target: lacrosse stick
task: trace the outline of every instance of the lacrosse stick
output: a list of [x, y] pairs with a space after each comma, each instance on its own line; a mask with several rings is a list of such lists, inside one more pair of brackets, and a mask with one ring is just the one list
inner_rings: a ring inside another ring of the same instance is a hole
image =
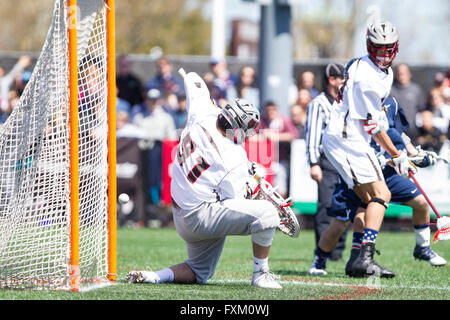
[[255, 197], [253, 198], [261, 198], [270, 201], [275, 207], [279, 213], [280, 221], [278, 228], [280, 231], [291, 237], [296, 238], [298, 237], [300, 230], [300, 226], [297, 219], [295, 214], [291, 208], [290, 208], [293, 203], [289, 202], [289, 198], [285, 199], [276, 191], [277, 187], [272, 187], [272, 185], [263, 178], [255, 174], [253, 176], [258, 183], [258, 190], [254, 191]]
[[[440, 160], [447, 164], [449, 163], [449, 160], [447, 158], [440, 156], [435, 157], [436, 160]], [[423, 157], [419, 157], [415, 156], [417, 157], [409, 157], [410, 162], [411, 161], [415, 161], [422, 160]]]
[[[450, 162], [450, 153], [447, 153], [447, 157], [441, 155], [437, 155], [435, 158], [436, 160], [440, 160], [447, 164]], [[412, 161], [418, 161], [423, 159], [423, 157], [421, 156], [416, 156], [412, 157], [409, 157], [409, 160]], [[419, 151], [421, 150], [420, 146], [417, 147]]]
[[409, 174], [410, 176], [416, 185], [424, 196], [426, 200], [433, 210], [436, 215], [438, 219], [436, 224], [438, 230], [436, 231], [434, 239], [433, 240], [435, 244], [438, 240], [449, 240], [450, 238], [450, 218], [447, 216], [441, 216], [424, 191], [419, 184], [412, 171], [410, 169]]

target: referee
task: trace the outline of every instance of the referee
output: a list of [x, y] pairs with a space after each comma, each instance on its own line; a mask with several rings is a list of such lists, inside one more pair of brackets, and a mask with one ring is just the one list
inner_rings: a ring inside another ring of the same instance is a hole
[[[327, 215], [327, 207], [331, 206], [332, 195], [339, 181], [339, 174], [323, 153], [321, 143], [322, 133], [328, 123], [331, 108], [340, 86], [343, 80], [344, 66], [337, 63], [330, 63], [325, 68], [323, 77], [324, 83], [324, 91], [311, 101], [307, 108], [307, 116], [305, 130], [306, 149], [308, 162], [310, 166], [310, 175], [318, 184], [318, 206], [317, 211], [314, 217], [314, 228], [315, 232], [316, 248], [321, 235], [328, 227], [331, 221], [331, 217]], [[346, 232], [340, 238], [337, 246], [331, 253], [329, 259], [334, 261], [338, 260], [342, 260], [342, 253], [345, 248], [345, 244]]]

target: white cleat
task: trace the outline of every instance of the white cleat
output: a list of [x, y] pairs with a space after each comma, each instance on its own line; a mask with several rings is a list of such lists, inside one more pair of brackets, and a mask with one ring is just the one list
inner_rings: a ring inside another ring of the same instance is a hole
[[276, 280], [280, 278], [280, 277], [268, 271], [270, 270], [265, 268], [253, 273], [252, 280], [252, 284], [253, 286], [265, 288], [279, 289], [283, 288], [281, 286]]
[[327, 275], [327, 273], [325, 269], [322, 269], [316, 268], [314, 264], [309, 268], [308, 273], [308, 274], [313, 275], [323, 276]]
[[429, 260], [429, 263], [433, 266], [443, 266], [447, 263], [445, 259], [436, 254], [434, 257]]
[[127, 278], [127, 282], [130, 283], [149, 283], [154, 284], [159, 283], [160, 279], [160, 278], [155, 272], [151, 271], [132, 271], [128, 273]]

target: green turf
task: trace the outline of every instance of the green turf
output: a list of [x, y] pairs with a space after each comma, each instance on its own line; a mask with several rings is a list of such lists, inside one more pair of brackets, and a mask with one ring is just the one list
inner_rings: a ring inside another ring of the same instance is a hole
[[[151, 268], [155, 270], [181, 262], [186, 258], [186, 250], [183, 242], [174, 229], [127, 229], [123, 228], [118, 230], [118, 281], [115, 285], [87, 292], [59, 292], [0, 290], [0, 299], [41, 300], [162, 300], [291, 300], [322, 299], [395, 300], [450, 300], [450, 266], [434, 268], [427, 263], [414, 260], [412, 254], [414, 243], [414, 233], [397, 232], [381, 232], [377, 241], [377, 247], [382, 254], [374, 257], [376, 261], [396, 272], [397, 276], [392, 279], [353, 279], [345, 276], [344, 272], [345, 262], [329, 262], [327, 266], [328, 276], [324, 277], [308, 276], [307, 271], [313, 259], [313, 232], [305, 229], [296, 240], [277, 232], [273, 244], [269, 261], [272, 271], [281, 276], [283, 290], [271, 290], [251, 287], [252, 260], [251, 243], [250, 237], [229, 237], [227, 241], [215, 275], [206, 285], [186, 285], [164, 284], [158, 285], [130, 284], [124, 283], [128, 270]], [[431, 248], [450, 261], [450, 240], [433, 244]], [[350, 232], [346, 242], [349, 249], [351, 239]], [[349, 253], [348, 248], [344, 254], [345, 260]]]

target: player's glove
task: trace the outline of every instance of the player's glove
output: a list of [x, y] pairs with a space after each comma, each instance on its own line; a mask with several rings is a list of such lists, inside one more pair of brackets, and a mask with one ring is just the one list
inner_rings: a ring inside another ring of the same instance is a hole
[[378, 113], [377, 117], [372, 117], [369, 113], [368, 115], [368, 119], [364, 121], [364, 129], [367, 133], [371, 135], [375, 135], [380, 132], [382, 131], [386, 131], [389, 127], [389, 125], [388, 121], [384, 112], [379, 112], [381, 113]]
[[261, 178], [265, 178], [266, 174], [266, 170], [262, 166], [255, 162], [249, 162], [248, 165], [249, 174], [253, 176], [256, 175]]
[[416, 166], [422, 168], [430, 166], [435, 164], [437, 160], [438, 156], [435, 152], [431, 151], [422, 150], [420, 146], [417, 146], [416, 149], [418, 152], [411, 160]]
[[406, 152], [401, 152], [400, 155], [396, 156], [397, 157], [392, 157], [392, 161], [395, 169], [398, 174], [405, 177], [409, 177], [409, 170], [410, 170], [415, 174], [417, 173], [417, 169], [415, 165], [409, 160], [406, 154]]

